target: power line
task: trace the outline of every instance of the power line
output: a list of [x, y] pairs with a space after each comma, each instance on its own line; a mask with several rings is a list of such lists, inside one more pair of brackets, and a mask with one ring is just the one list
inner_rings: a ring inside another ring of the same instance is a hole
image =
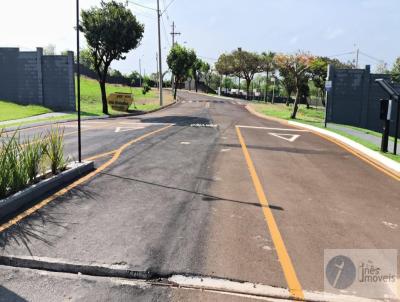
[[171, 41], [170, 43], [169, 37], [167, 33], [163, 17], [161, 17], [162, 25], [165, 37], [165, 38], [167, 41], [169, 45], [170, 47], [171, 45]]
[[338, 57], [346, 55], [350, 55], [355, 53], [355, 51], [351, 51], [353, 52], [347, 52], [333, 55], [327, 56], [330, 57]]
[[157, 11], [157, 9], [147, 6], [144, 5], [130, 0], [128, 0], [126, 1], [134, 5], [144, 8], [155, 11]]
[[364, 56], [369, 58], [377, 62], [384, 62], [384, 60], [379, 59], [365, 53], [361, 51], [360, 50], [360, 54], [364, 55]]
[[171, 0], [169, 4], [166, 6], [161, 14], [164, 14], [168, 9], [174, 2], [176, 0]]

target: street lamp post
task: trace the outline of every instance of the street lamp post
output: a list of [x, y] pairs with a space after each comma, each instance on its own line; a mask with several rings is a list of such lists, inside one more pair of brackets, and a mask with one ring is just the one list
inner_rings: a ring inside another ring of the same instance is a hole
[[77, 48], [77, 94], [78, 116], [78, 154], [79, 162], [82, 162], [81, 141], [81, 100], [80, 73], [80, 40], [79, 33], [80, 29], [79, 14], [79, 0], [77, 0], [76, 3], [76, 20]]

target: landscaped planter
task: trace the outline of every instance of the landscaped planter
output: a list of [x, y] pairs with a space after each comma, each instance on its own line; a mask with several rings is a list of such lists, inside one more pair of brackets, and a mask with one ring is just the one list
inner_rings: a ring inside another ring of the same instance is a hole
[[66, 170], [56, 175], [52, 176], [37, 183], [4, 199], [0, 199], [0, 220], [16, 212], [23, 207], [35, 200], [43, 196], [47, 193], [57, 188], [61, 187], [86, 174], [93, 170], [94, 170], [94, 162], [85, 162], [81, 163], [73, 162], [68, 164]]

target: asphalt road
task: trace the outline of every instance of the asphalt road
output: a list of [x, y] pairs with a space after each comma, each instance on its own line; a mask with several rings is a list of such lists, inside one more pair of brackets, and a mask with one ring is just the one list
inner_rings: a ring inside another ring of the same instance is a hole
[[[0, 256], [21, 259], [36, 259], [36, 269], [0, 265], [0, 301], [248, 301], [256, 299], [255, 295], [239, 295], [232, 289], [221, 291], [204, 291], [198, 286], [176, 288], [167, 282], [169, 277], [176, 275], [214, 277], [224, 281], [245, 281], [290, 290], [295, 296], [314, 291], [324, 292], [324, 249], [400, 249], [399, 182], [336, 145], [314, 134], [251, 115], [240, 102], [181, 92], [184, 101], [167, 109], [144, 116], [83, 122], [83, 157], [88, 158], [110, 152], [133, 140], [139, 139], [124, 150], [115, 162], [97, 175], [0, 234]], [[50, 272], [57, 269], [47, 263], [78, 263], [84, 267], [105, 266], [121, 267], [135, 276], [135, 280], [117, 279], [115, 275], [89, 276], [67, 272]], [[66, 154], [76, 159], [76, 123], [61, 124], [65, 130]], [[47, 126], [21, 131], [22, 136], [32, 138], [47, 130]], [[109, 155], [96, 158], [96, 167], [110, 159]]]

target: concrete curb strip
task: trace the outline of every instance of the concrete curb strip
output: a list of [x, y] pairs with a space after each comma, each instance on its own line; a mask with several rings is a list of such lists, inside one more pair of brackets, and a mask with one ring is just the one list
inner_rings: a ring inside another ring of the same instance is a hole
[[256, 111], [248, 105], [245, 108], [252, 114], [264, 119], [278, 122], [282, 124], [294, 126], [295, 127], [309, 130], [323, 137], [328, 138], [343, 144], [350, 149], [361, 156], [368, 159], [389, 172], [395, 175], [395, 177], [400, 178], [400, 164], [391, 159], [386, 157], [378, 152], [372, 150], [354, 141], [339, 134], [323, 129], [314, 126], [293, 121], [289, 121], [273, 117], [266, 116]]
[[51, 177], [31, 186], [4, 199], [0, 200], [0, 220], [12, 214], [21, 208], [30, 203], [34, 200], [39, 198], [47, 193], [80, 177], [85, 174], [89, 173], [90, 171], [94, 170], [94, 162], [90, 162], [78, 163], [75, 162], [68, 165], [69, 169], [60, 173], [60, 174]]
[[[249, 282], [237, 281], [215, 277], [174, 273], [173, 272], [159, 273], [148, 271], [135, 271], [131, 269], [129, 265], [111, 264], [111, 265], [92, 262], [86, 263], [53, 258], [29, 256], [21, 256], [5, 255], [0, 257], [0, 266], [11, 267], [25, 269], [32, 269], [51, 272], [73, 274], [96, 277], [119, 278], [121, 284], [137, 286], [137, 282], [129, 282], [141, 280], [152, 286], [169, 286], [174, 287], [218, 292], [222, 293], [244, 295], [251, 297], [279, 299], [277, 301], [294, 301], [288, 289], [275, 287], [267, 285]], [[376, 301], [353, 296], [332, 294], [321, 292], [308, 292], [304, 292], [306, 301], [319, 302], [363, 302]]]

